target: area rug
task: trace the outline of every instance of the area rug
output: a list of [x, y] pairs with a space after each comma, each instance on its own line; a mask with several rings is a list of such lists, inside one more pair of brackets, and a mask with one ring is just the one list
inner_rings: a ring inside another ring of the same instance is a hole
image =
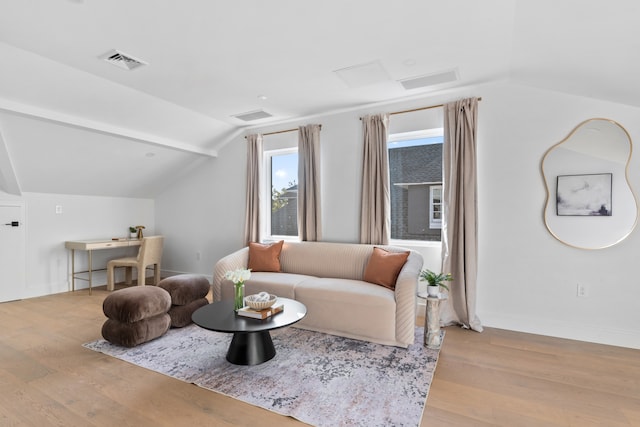
[[415, 328], [415, 343], [406, 349], [369, 343], [290, 327], [271, 332], [277, 356], [267, 362], [254, 366], [239, 366], [231, 364], [225, 358], [231, 335], [209, 331], [193, 325], [180, 329], [172, 329], [160, 338], [131, 349], [117, 346], [103, 340], [86, 343], [84, 347], [237, 399], [318, 427], [355, 426], [419, 426], [437, 361], [438, 350], [423, 347], [423, 328]]

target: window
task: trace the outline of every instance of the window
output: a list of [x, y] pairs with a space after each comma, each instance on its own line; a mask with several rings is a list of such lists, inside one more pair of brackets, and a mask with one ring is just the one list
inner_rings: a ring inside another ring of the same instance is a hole
[[264, 181], [266, 185], [264, 193], [269, 196], [264, 198], [266, 203], [264, 208], [265, 216], [263, 236], [267, 239], [284, 239], [298, 236], [297, 219], [297, 197], [298, 193], [297, 182], [298, 156], [296, 148], [265, 151], [264, 156], [266, 177]]
[[390, 185], [391, 223], [391, 239], [396, 240], [427, 241], [440, 241], [442, 224], [442, 156], [443, 128], [395, 134], [390, 135], [388, 141]]
[[442, 185], [438, 186], [433, 186], [430, 188], [429, 205], [429, 222], [430, 228], [435, 229], [442, 229]]

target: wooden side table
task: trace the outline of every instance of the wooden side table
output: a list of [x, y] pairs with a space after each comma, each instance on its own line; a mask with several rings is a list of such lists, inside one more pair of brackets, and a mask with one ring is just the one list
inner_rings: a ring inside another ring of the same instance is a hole
[[439, 349], [442, 343], [440, 327], [440, 305], [442, 301], [447, 299], [447, 295], [441, 294], [437, 297], [428, 296], [426, 292], [422, 292], [417, 295], [421, 298], [426, 299], [426, 311], [424, 331], [424, 345], [428, 347], [428, 348]]

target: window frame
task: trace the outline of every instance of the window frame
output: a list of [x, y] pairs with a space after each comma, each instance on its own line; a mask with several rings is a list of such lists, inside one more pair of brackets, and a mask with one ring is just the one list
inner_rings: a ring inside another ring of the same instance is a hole
[[[429, 191], [429, 224], [430, 228], [435, 229], [442, 229], [442, 219], [443, 209], [442, 211], [443, 204], [442, 200], [443, 192], [443, 184], [430, 186]], [[440, 219], [433, 218], [435, 211], [434, 207], [437, 203], [434, 203], [434, 190], [440, 190], [440, 201], [438, 204], [440, 207]]]
[[[294, 154], [298, 155], [298, 146], [294, 147], [266, 150], [263, 151], [263, 166], [261, 196], [262, 200], [260, 217], [261, 239], [264, 242], [285, 240], [283, 241], [300, 241], [299, 234], [295, 236], [271, 234], [271, 222], [272, 184], [272, 158], [278, 156]], [[297, 215], [296, 222], [297, 224]]]

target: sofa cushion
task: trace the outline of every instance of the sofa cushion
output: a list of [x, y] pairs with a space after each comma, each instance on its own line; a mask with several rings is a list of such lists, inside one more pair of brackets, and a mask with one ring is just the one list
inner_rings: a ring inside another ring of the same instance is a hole
[[249, 251], [248, 268], [253, 272], [281, 272], [280, 259], [280, 255], [284, 241], [280, 241], [272, 244], [263, 244], [252, 242], [249, 243]]
[[342, 278], [356, 280], [363, 280], [363, 273], [372, 251], [372, 245], [325, 242], [285, 242], [280, 259], [281, 263], [281, 271], [318, 277]]
[[410, 253], [409, 251], [405, 252], [390, 252], [375, 246], [372, 254], [365, 269], [364, 276], [364, 280], [368, 282], [383, 286], [390, 289], [395, 289], [396, 280]]
[[363, 281], [355, 280], [311, 277], [295, 287], [295, 299], [306, 305], [307, 309], [307, 315], [296, 326], [317, 331], [390, 344], [395, 341], [396, 317], [396, 310], [395, 293], [390, 289]]
[[[245, 281], [245, 296], [262, 292], [267, 292], [282, 297], [295, 299], [294, 289], [297, 284], [309, 278], [309, 276], [296, 274], [284, 273], [262, 272], [252, 273], [250, 280]], [[233, 299], [234, 295], [234, 290], [233, 285], [230, 281], [226, 280], [221, 285], [221, 300]]]

